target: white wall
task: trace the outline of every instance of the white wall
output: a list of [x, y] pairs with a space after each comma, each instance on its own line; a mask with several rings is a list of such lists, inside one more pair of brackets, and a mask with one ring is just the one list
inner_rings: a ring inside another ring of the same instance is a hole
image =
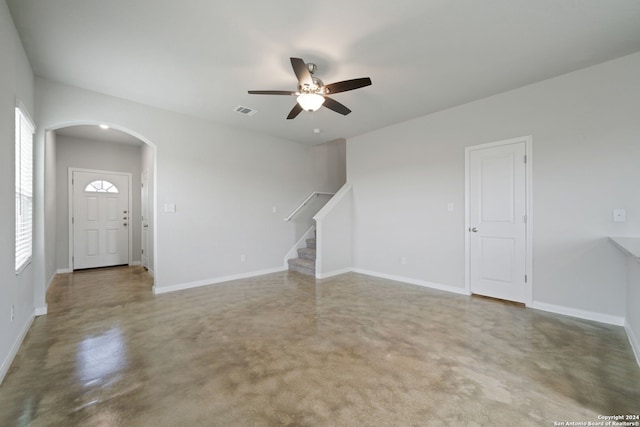
[[133, 240], [132, 245], [132, 262], [139, 262], [141, 258], [141, 223], [134, 218], [140, 218], [140, 189], [142, 156], [140, 146], [121, 144], [90, 140], [84, 140], [57, 134], [56, 155], [56, 188], [55, 192], [57, 201], [56, 215], [57, 219], [56, 228], [57, 241], [56, 248], [58, 270], [70, 270], [69, 259], [69, 237], [68, 174], [69, 168], [81, 168], [115, 172], [130, 173], [132, 177], [132, 188], [130, 189], [132, 197], [131, 224]]
[[[380, 130], [349, 140], [347, 144], [348, 180], [354, 187], [354, 263], [356, 268], [439, 284], [456, 289], [464, 289], [464, 147], [526, 135], [533, 136], [533, 282], [534, 306], [561, 310], [567, 308], [615, 320], [625, 316], [625, 263], [605, 236], [640, 234], [640, 200], [637, 189], [640, 178], [640, 119], [640, 53], [626, 57]], [[627, 208], [627, 223], [612, 223], [613, 208]], [[454, 212], [447, 212], [448, 202], [454, 203]], [[400, 265], [401, 256], [407, 256], [407, 265]]]
[[[155, 271], [156, 288], [159, 292], [208, 283], [219, 279], [282, 268], [282, 257], [296, 241], [295, 224], [285, 223], [282, 218], [313, 190], [319, 178], [314, 170], [314, 152], [312, 148], [297, 143], [234, 129], [92, 92], [36, 78], [36, 95], [41, 127], [51, 129], [75, 124], [106, 123], [117, 129], [126, 131], [153, 145], [156, 150], [156, 189], [157, 195]], [[176, 213], [165, 213], [165, 204], [176, 204]], [[246, 261], [241, 263], [240, 254], [246, 255]], [[277, 213], [272, 212], [272, 206], [277, 207]]]
[[[0, 200], [4, 201], [0, 206], [0, 383], [4, 377], [15, 354], [34, 316], [34, 302], [33, 263], [18, 275], [15, 274], [15, 213], [13, 200], [15, 200], [15, 167], [14, 163], [15, 111], [16, 99], [21, 101], [35, 120], [34, 113], [33, 74], [5, 2], [0, 0], [0, 67]], [[10, 308], [12, 304], [15, 308], [15, 317], [12, 323], [10, 319]]]
[[338, 139], [313, 146], [314, 156], [314, 173], [316, 184], [315, 191], [336, 193], [346, 182], [346, 139]]

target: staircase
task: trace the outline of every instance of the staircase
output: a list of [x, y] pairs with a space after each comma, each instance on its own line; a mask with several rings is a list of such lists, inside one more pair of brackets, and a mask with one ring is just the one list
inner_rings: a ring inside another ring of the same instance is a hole
[[314, 237], [306, 239], [306, 247], [297, 249], [298, 254], [298, 258], [288, 259], [289, 270], [316, 277], [315, 276], [316, 245], [315, 231], [314, 233]]

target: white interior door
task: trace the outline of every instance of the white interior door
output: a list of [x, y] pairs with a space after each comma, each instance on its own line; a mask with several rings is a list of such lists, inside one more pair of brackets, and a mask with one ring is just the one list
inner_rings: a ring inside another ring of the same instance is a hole
[[72, 183], [73, 193], [73, 209], [72, 214], [73, 236], [73, 270], [128, 264], [129, 260], [129, 230], [130, 218], [129, 195], [129, 175], [89, 172], [73, 171]]
[[469, 268], [468, 272], [471, 292], [477, 294], [508, 300], [526, 303], [528, 299], [526, 277], [527, 255], [527, 244], [526, 149], [526, 141], [516, 139], [516, 142], [474, 149], [473, 146], [468, 153], [468, 226]]
[[143, 267], [148, 270], [149, 268], [149, 203], [148, 180], [148, 174], [146, 171], [141, 174], [141, 219], [142, 223], [141, 232], [141, 262]]

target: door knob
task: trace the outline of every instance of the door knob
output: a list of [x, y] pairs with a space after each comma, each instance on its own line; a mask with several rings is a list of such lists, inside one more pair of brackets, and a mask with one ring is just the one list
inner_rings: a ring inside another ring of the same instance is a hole
[[478, 231], [476, 227], [472, 227], [474, 228], [469, 228], [470, 233], [471, 232], [475, 232], [474, 233]]
[[124, 225], [122, 226], [125, 226], [126, 228], [127, 224], [126, 222], [122, 224]]

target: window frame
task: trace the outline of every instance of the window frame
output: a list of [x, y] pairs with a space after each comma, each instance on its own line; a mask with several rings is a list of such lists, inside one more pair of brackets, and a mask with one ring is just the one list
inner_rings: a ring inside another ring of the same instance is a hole
[[18, 101], [15, 107], [15, 132], [14, 136], [15, 186], [16, 191], [15, 208], [15, 274], [20, 274], [31, 263], [33, 255], [33, 200], [33, 173], [34, 169], [33, 156], [33, 136], [35, 132], [35, 125], [24, 105]]
[[[93, 193], [99, 193], [118, 194], [119, 190], [117, 186], [108, 180], [101, 179], [99, 180], [95, 180], [91, 182], [85, 187], [84, 192]], [[109, 186], [105, 186], [106, 183]]]

